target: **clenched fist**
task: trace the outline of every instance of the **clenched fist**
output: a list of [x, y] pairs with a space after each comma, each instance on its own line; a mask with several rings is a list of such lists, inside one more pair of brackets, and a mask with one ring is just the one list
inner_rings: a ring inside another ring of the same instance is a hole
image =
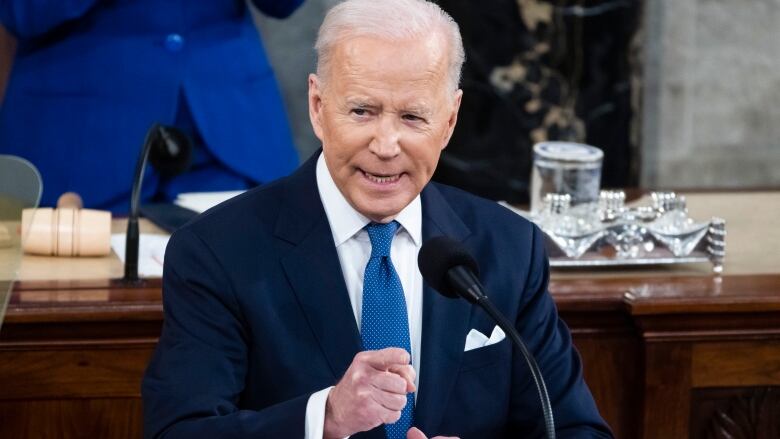
[[354, 358], [344, 376], [328, 395], [325, 414], [324, 439], [343, 438], [362, 431], [366, 431], [383, 424], [396, 422], [401, 417], [401, 411], [407, 402], [406, 393], [416, 391], [414, 384], [415, 372], [410, 363], [410, 356], [403, 348], [388, 348], [380, 350], [359, 352]]

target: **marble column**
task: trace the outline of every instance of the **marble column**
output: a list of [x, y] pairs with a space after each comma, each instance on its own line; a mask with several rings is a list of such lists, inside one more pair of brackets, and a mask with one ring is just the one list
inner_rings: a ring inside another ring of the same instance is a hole
[[780, 55], [780, 0], [753, 0], [746, 2], [723, 0], [654, 0], [645, 2], [643, 58], [642, 159], [641, 181], [644, 187], [709, 188], [770, 187], [780, 185]]

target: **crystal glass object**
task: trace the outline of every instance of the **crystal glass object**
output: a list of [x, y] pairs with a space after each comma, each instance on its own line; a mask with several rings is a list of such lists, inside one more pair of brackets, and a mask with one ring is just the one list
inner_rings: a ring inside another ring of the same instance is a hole
[[582, 204], [598, 201], [603, 153], [599, 148], [584, 144], [565, 142], [545, 142], [534, 145], [534, 161], [531, 178], [531, 211], [535, 213], [541, 211], [546, 194], [568, 194], [571, 198], [571, 206], [575, 207]]
[[640, 265], [703, 262], [711, 262], [714, 272], [720, 273], [725, 259], [725, 220], [713, 217], [710, 222], [696, 222], [688, 216], [685, 198], [672, 192], [658, 192], [651, 194], [652, 205], [629, 207], [625, 204], [625, 193], [621, 191], [601, 191], [597, 200], [573, 206], [571, 194], [555, 193], [546, 194], [537, 213], [517, 212], [535, 221], [546, 234], [548, 251], [551, 266], [585, 266]]

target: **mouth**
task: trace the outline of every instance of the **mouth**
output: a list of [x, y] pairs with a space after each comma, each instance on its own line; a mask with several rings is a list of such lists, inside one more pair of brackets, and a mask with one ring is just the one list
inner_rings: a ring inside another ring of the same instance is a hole
[[361, 171], [365, 178], [372, 182], [376, 184], [385, 185], [392, 184], [400, 180], [402, 174], [379, 174], [371, 173], [361, 169]]

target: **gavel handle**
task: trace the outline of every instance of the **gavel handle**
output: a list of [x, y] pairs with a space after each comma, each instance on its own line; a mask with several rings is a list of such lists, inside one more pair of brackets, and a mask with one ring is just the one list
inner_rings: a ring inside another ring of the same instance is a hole
[[64, 192], [58, 199], [57, 204], [57, 208], [68, 208], [79, 209], [83, 208], [83, 201], [79, 194], [75, 192]]

